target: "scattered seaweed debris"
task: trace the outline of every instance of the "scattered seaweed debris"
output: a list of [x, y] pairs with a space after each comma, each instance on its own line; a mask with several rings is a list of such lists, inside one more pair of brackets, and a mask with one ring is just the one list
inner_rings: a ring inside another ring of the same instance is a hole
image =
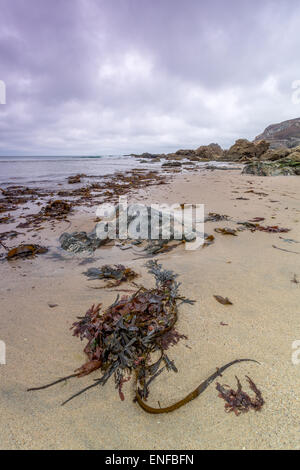
[[[138, 274], [130, 268], [127, 268], [123, 265], [119, 264], [113, 266], [105, 265], [100, 268], [90, 268], [84, 273], [90, 280], [103, 279], [107, 281], [112, 279], [116, 281], [115, 283], [109, 281], [105, 287], [115, 287], [119, 286], [123, 282], [131, 281], [136, 278]], [[98, 289], [104, 288], [103, 286]]]
[[[155, 414], [166, 413], [174, 411], [202, 394], [209, 385], [228, 368], [238, 363], [245, 362], [258, 362], [252, 359], [236, 359], [219, 368], [183, 399], [165, 408], [153, 408], [145, 403], [149, 395], [149, 386], [164, 370], [178, 372], [174, 362], [167, 356], [166, 351], [169, 347], [186, 337], [178, 333], [175, 327], [178, 316], [178, 307], [183, 303], [192, 304], [196, 302], [179, 295], [179, 284], [176, 280], [177, 276], [173, 271], [164, 270], [157, 260], [150, 260], [146, 265], [149, 272], [155, 277], [156, 287], [148, 290], [141, 285], [132, 296], [117, 297], [116, 301], [101, 315], [101, 304], [92, 306], [83, 317], [79, 317], [72, 327], [74, 335], [89, 341], [83, 350], [89, 360], [72, 374], [44, 386], [30, 389], [27, 391], [43, 390], [72, 378], [85, 376], [101, 368], [103, 375], [91, 384], [70, 397], [63, 405], [90, 389], [99, 385], [104, 385], [113, 374], [116, 388], [122, 401], [124, 401], [123, 386], [134, 374], [136, 383], [135, 400], [144, 411]], [[159, 359], [151, 364], [151, 357], [153, 353], [159, 353]]]
[[272, 247], [278, 250], [290, 253], [296, 254], [300, 254], [300, 252], [297, 252], [290, 250], [278, 247], [274, 245], [272, 245]]
[[138, 258], [133, 259], [139, 259], [150, 258], [163, 253], [167, 253], [186, 242], [181, 240], [176, 243], [174, 240], [162, 239], [160, 240], [147, 240], [138, 244], [139, 240], [134, 241], [131, 246], [133, 249], [134, 253], [142, 255]]
[[0, 233], [0, 241], [6, 240], [8, 239], [12, 239], [18, 236], [19, 235], [21, 235], [22, 234], [16, 231], [12, 230], [13, 231], [9, 231]]
[[22, 244], [18, 246], [18, 247], [10, 249], [7, 254], [7, 259], [10, 260], [18, 258], [24, 258], [33, 257], [38, 254], [43, 254], [47, 252], [49, 250], [46, 248], [38, 245], [32, 244]]
[[[244, 229], [248, 229], [253, 232], [258, 231], [260, 231], [270, 233], [285, 233], [290, 231], [290, 229], [286, 228], [282, 228], [278, 226], [263, 226], [258, 223], [254, 223], [264, 218], [256, 218], [251, 221], [241, 222], [237, 222], [238, 225], [243, 225]], [[240, 230], [242, 229], [237, 229]]]
[[[140, 286], [132, 296], [117, 297], [116, 301], [101, 315], [101, 304], [92, 306], [83, 317], [73, 324], [74, 336], [89, 340], [84, 350], [89, 361], [75, 371], [75, 376], [80, 377], [90, 374], [94, 370], [101, 369], [103, 373], [102, 377], [94, 382], [89, 388], [100, 384], [104, 385], [110, 377], [114, 374], [117, 387], [120, 391], [126, 379], [135, 371], [138, 384], [142, 387], [141, 397], [147, 399], [149, 392], [149, 385], [158, 374], [160, 365], [164, 363], [167, 370], [177, 371], [173, 362], [167, 356], [165, 351], [184, 337], [176, 331], [175, 326], [177, 319], [179, 302], [193, 304], [194, 302], [180, 295], [178, 291], [180, 285], [176, 281], [177, 275], [171, 271], [163, 270], [161, 265], [154, 261], [149, 261], [146, 266], [156, 281], [156, 288], [149, 289]], [[151, 354], [156, 351], [160, 353], [160, 358], [153, 364], [149, 364]], [[71, 399], [83, 393], [86, 389], [74, 395]]]
[[10, 214], [8, 214], [8, 215], [4, 217], [0, 217], [0, 224], [6, 224], [13, 223], [15, 219], [10, 216]]
[[48, 217], [58, 219], [62, 219], [66, 218], [66, 216], [71, 210], [71, 204], [66, 202], [62, 200], [53, 200], [55, 201], [50, 201], [42, 210], [40, 214], [45, 216]]
[[268, 194], [263, 192], [257, 192], [251, 189], [252, 190], [248, 190], [244, 192], [247, 193], [252, 193], [259, 196], [268, 196]]
[[291, 244], [292, 243], [300, 243], [299, 241], [292, 239], [282, 238], [284, 237], [279, 236], [279, 238], [283, 240], [283, 241]]
[[260, 411], [265, 402], [260, 391], [250, 377], [246, 376], [248, 382], [251, 389], [254, 393], [256, 397], [250, 397], [247, 393], [242, 390], [242, 386], [237, 376], [236, 377], [237, 385], [237, 389], [236, 391], [232, 389], [226, 385], [221, 385], [217, 382], [216, 389], [219, 393], [218, 397], [219, 397], [225, 400], [225, 412], [234, 412], [236, 416], [249, 411], [250, 409], [254, 409], [256, 411]]
[[216, 213], [210, 212], [206, 218], [205, 217], [205, 222], [217, 222], [227, 220], [225, 221], [230, 220], [230, 217], [228, 215], [224, 215]]
[[256, 230], [265, 232], [274, 233], [285, 233], [290, 231], [290, 229], [286, 228], [281, 228], [277, 226], [266, 226], [266, 227], [259, 225], [257, 225], [256, 228]]
[[256, 217], [251, 220], [249, 221], [255, 223], [260, 222], [265, 220], [265, 218], [263, 217]]
[[204, 248], [213, 244], [215, 240], [215, 237], [212, 235], [206, 235], [205, 233], [204, 240], [204, 244], [203, 242], [202, 248]]
[[227, 297], [225, 298], [221, 296], [217, 295], [214, 295], [214, 297], [220, 304], [225, 305], [233, 305], [233, 304]]
[[299, 284], [300, 282], [298, 279], [296, 274], [294, 274], [293, 279], [292, 277], [291, 282], [295, 284]]
[[220, 233], [224, 235], [230, 235], [237, 236], [237, 230], [229, 228], [225, 227], [227, 228], [216, 228], [214, 229], [216, 233]]
[[82, 174], [78, 174], [74, 176], [69, 176], [68, 179], [68, 184], [76, 184], [81, 182], [81, 178], [83, 178], [87, 176], [88, 175]]

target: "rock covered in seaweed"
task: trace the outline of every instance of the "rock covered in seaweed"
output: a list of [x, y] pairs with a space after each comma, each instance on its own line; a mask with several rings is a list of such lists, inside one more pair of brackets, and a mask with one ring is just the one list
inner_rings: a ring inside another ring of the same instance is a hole
[[279, 176], [300, 175], [300, 161], [292, 161], [287, 158], [279, 161], [258, 161], [252, 162], [247, 164], [243, 170], [242, 174], [247, 174], [261, 176]]

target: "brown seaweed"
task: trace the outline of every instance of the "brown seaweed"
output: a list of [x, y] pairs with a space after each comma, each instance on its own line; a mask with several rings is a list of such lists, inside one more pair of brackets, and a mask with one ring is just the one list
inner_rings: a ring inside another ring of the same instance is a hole
[[84, 350], [88, 360], [85, 364], [75, 371], [77, 378], [86, 375], [100, 368], [103, 375], [90, 386], [74, 395], [71, 399], [91, 388], [100, 384], [104, 385], [113, 374], [119, 385], [126, 383], [122, 379], [134, 372], [138, 382], [142, 387], [142, 396], [146, 398], [149, 392], [147, 383], [157, 372], [156, 364], [150, 364], [150, 355], [157, 350], [161, 353], [160, 361], [163, 361], [168, 369], [176, 371], [176, 367], [164, 351], [186, 336], [178, 334], [174, 328], [177, 320], [179, 302], [190, 303], [194, 302], [180, 295], [178, 291], [179, 285], [176, 281], [177, 275], [170, 271], [165, 270], [155, 261], [148, 261], [147, 266], [149, 271], [155, 278], [157, 287], [150, 289], [139, 287], [132, 296], [118, 296], [115, 302], [102, 313], [102, 304], [94, 305], [86, 312], [85, 317], [79, 317], [72, 327], [74, 336], [78, 336], [82, 340], [88, 340]]
[[290, 250], [278, 247], [274, 245], [272, 245], [272, 247], [278, 250], [290, 253], [296, 254], [300, 254], [300, 252], [297, 252]]
[[295, 284], [299, 284], [300, 282], [298, 279], [296, 274], [294, 274], [293, 279], [290, 281]]
[[237, 236], [237, 231], [234, 229], [232, 229], [227, 227], [225, 228], [216, 228], [214, 229], [216, 233], [220, 233], [224, 235], [228, 235]]
[[266, 227], [259, 225], [257, 225], [256, 228], [256, 230], [270, 233], [285, 233], [290, 231], [290, 229], [286, 228], [281, 228], [278, 226], [266, 226]]
[[71, 204], [68, 203], [62, 200], [53, 200], [55, 201], [51, 201], [42, 209], [41, 214], [47, 217], [56, 218], [56, 219], [63, 218], [71, 211]]
[[[153, 288], [147, 289], [141, 285], [132, 296], [117, 297], [114, 303], [101, 314], [102, 304], [94, 305], [86, 312], [85, 317], [79, 317], [72, 327], [74, 335], [87, 342], [84, 351], [88, 360], [74, 374], [43, 386], [28, 390], [42, 390], [71, 378], [85, 376], [98, 369], [102, 371], [102, 376], [91, 384], [73, 395], [67, 400], [62, 405], [97, 386], [103, 385], [114, 375], [116, 387], [123, 402], [124, 398], [122, 387], [134, 373], [136, 385], [136, 393], [135, 400], [142, 409], [149, 413], [167, 413], [175, 410], [199, 396], [223, 371], [235, 364], [245, 361], [257, 362], [250, 359], [237, 359], [221, 367], [200, 384], [196, 389], [181, 400], [165, 408], [153, 408], [145, 403], [149, 394], [149, 385], [165, 370], [177, 372], [176, 364], [166, 355], [166, 350], [186, 337], [176, 331], [175, 327], [178, 316], [178, 308], [181, 303], [193, 304], [194, 301], [187, 299], [179, 294], [179, 288], [180, 284], [176, 281], [177, 275], [171, 271], [165, 270], [155, 261], [149, 261], [146, 266], [155, 279], [157, 285]], [[160, 352], [160, 356], [157, 362], [151, 363], [151, 355], [156, 352]]]
[[113, 266], [105, 265], [100, 268], [90, 268], [84, 273], [90, 280], [103, 279], [107, 281], [112, 279], [115, 280], [115, 283], [108, 281], [105, 287], [118, 287], [121, 283], [131, 281], [136, 278], [138, 274], [130, 268], [127, 268], [123, 265], [119, 264]]
[[233, 304], [227, 297], [225, 298], [221, 296], [217, 295], [214, 295], [214, 297], [220, 304], [225, 305], [233, 305]]
[[217, 222], [227, 220], [228, 220], [231, 218], [227, 215], [210, 212], [206, 218], [205, 217], [205, 222]]
[[18, 246], [18, 247], [10, 249], [7, 254], [7, 259], [10, 260], [18, 258], [24, 258], [33, 257], [38, 254], [43, 254], [47, 252], [49, 250], [46, 248], [38, 245], [32, 244], [22, 244]]

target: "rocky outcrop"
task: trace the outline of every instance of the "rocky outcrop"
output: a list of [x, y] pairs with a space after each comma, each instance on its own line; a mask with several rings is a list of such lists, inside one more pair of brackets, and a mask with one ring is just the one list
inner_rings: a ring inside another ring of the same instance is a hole
[[262, 176], [277, 176], [300, 175], [300, 161], [298, 162], [292, 161], [287, 158], [280, 161], [273, 162], [271, 161], [257, 161], [249, 163], [245, 166], [242, 173], [244, 174]]
[[215, 143], [210, 143], [212, 144], [200, 146], [197, 150], [189, 149], [180, 149], [175, 152], [170, 153], [166, 154], [158, 154], [144, 153], [139, 155], [135, 154], [130, 155], [136, 157], [143, 159], [143, 160], [148, 159], [154, 161], [159, 161], [159, 159], [163, 158], [167, 160], [183, 160], [187, 159], [191, 161], [208, 161], [222, 159], [224, 151], [219, 145]]
[[268, 151], [270, 144], [264, 140], [256, 142], [256, 143], [248, 141], [247, 139], [238, 139], [232, 147], [228, 151], [224, 152], [224, 160], [233, 161], [245, 162], [250, 161], [254, 159], [259, 159], [264, 153]]
[[214, 143], [212, 143], [206, 146], [201, 146], [194, 152], [196, 157], [198, 157], [202, 159], [213, 160], [217, 160], [222, 157], [224, 152], [222, 148], [218, 144]]
[[272, 149], [283, 147], [293, 148], [300, 145], [300, 118], [284, 121], [278, 124], [273, 124], [267, 127], [262, 134], [258, 135], [253, 142], [256, 142], [263, 139], [269, 142]]

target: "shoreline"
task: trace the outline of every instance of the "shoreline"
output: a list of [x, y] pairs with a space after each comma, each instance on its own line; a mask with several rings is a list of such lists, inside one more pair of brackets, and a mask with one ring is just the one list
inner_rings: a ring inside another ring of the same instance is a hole
[[[226, 362], [241, 357], [252, 357], [260, 362], [261, 366], [250, 364], [235, 367], [225, 373], [221, 381], [235, 387], [235, 374], [245, 383], [245, 375], [249, 375], [258, 385], [266, 402], [261, 412], [252, 412], [238, 417], [224, 412], [224, 402], [218, 398], [214, 384], [199, 398], [171, 414], [154, 417], [144, 413], [132, 402], [133, 388], [131, 381], [124, 388], [126, 399], [121, 403], [111, 381], [61, 408], [60, 402], [99, 376], [99, 372], [45, 391], [27, 395], [26, 388], [39, 385], [69, 374], [84, 361], [81, 343], [71, 335], [69, 329], [74, 320], [100, 299], [105, 307], [114, 301], [116, 293], [108, 289], [92, 290], [91, 286], [99, 285], [98, 281], [88, 282], [81, 273], [86, 269], [84, 258], [92, 258], [87, 267], [98, 267], [104, 264], [124, 263], [138, 272], [147, 287], [153, 283], [144, 266], [146, 260], [134, 260], [131, 252], [107, 247], [100, 248], [91, 256], [64, 255], [56, 257], [58, 236], [64, 231], [65, 221], [36, 233], [35, 243], [47, 243], [51, 251], [32, 260], [17, 260], [12, 264], [2, 261], [3, 279], [1, 287], [1, 335], [7, 346], [7, 365], [0, 366], [1, 384], [0, 400], [2, 411], [1, 448], [46, 449], [58, 448], [101, 449], [248, 449], [299, 448], [298, 421], [300, 376], [297, 367], [291, 363], [292, 343], [300, 337], [299, 314], [298, 310], [300, 287], [290, 281], [295, 273], [300, 275], [298, 255], [274, 249], [272, 245], [299, 253], [298, 244], [286, 242], [279, 237], [300, 241], [300, 197], [297, 177], [259, 177], [241, 174], [236, 170], [220, 171], [204, 171], [181, 174], [173, 173], [171, 181], [163, 185], [140, 188], [132, 193], [130, 200], [154, 203], [204, 203], [206, 211], [229, 215], [235, 222], [206, 222], [204, 231], [216, 237], [213, 245], [189, 253], [182, 247], [156, 257], [165, 267], [178, 273], [183, 294], [198, 301], [193, 307], [182, 305], [179, 318], [180, 331], [189, 338], [170, 349], [170, 357], [175, 358], [179, 373], [161, 375], [154, 384], [148, 404], [156, 405], [157, 399], [166, 406], [194, 389], [207, 375]], [[264, 225], [278, 225], [292, 230], [287, 234], [242, 231], [234, 238], [215, 233], [215, 227], [235, 227], [238, 220], [244, 221], [264, 216]], [[95, 215], [80, 206], [70, 218], [68, 232], [93, 229]], [[229, 307], [218, 304], [213, 298], [215, 294], [230, 298], [234, 304]], [[58, 306], [49, 308], [50, 303]]]

